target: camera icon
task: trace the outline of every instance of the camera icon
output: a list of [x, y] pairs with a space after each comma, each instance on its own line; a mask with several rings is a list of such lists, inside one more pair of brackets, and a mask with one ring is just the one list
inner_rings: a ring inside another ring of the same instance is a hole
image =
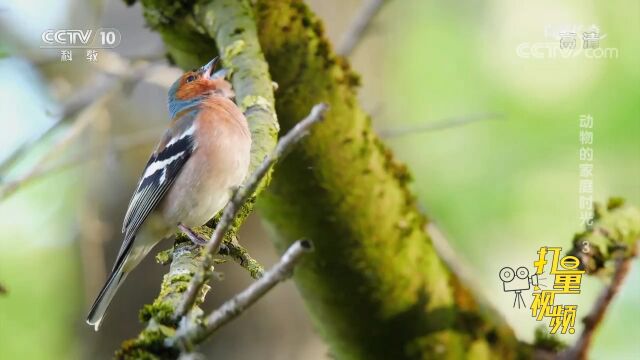
[[515, 308], [517, 303], [518, 309], [522, 306], [527, 307], [522, 296], [522, 291], [529, 290], [534, 286], [534, 290], [538, 290], [539, 288], [538, 276], [536, 274], [529, 276], [529, 270], [525, 267], [518, 267], [515, 271], [509, 267], [505, 267], [500, 270], [499, 275], [500, 280], [503, 282], [503, 292], [515, 292], [514, 307]]

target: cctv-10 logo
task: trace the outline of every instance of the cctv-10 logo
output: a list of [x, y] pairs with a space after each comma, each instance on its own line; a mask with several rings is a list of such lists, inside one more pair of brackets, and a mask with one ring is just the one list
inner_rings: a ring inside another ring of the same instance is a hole
[[[538, 252], [538, 259], [533, 262], [534, 273], [530, 275], [529, 268], [522, 266], [517, 268], [505, 267], [499, 271], [499, 277], [503, 284], [503, 292], [510, 292], [514, 294], [513, 308], [528, 307], [521, 292], [533, 289], [533, 298], [530, 307], [532, 317], [539, 321], [549, 319], [550, 334], [554, 334], [558, 332], [571, 334], [575, 333], [575, 321], [577, 317], [577, 305], [556, 304], [556, 295], [579, 294], [584, 270], [579, 270], [580, 261], [576, 256], [561, 256], [562, 247], [541, 247]], [[553, 276], [553, 287], [546, 290], [545, 280]], [[542, 277], [545, 272], [545, 268], [548, 268], [548, 277]]]
[[43, 32], [41, 36], [43, 44], [39, 48], [82, 48], [109, 49], [117, 47], [120, 43], [121, 39], [121, 34], [116, 28], [101, 28], [94, 32], [90, 29], [85, 30], [73, 29], [64, 29], [58, 30], [50, 29]]

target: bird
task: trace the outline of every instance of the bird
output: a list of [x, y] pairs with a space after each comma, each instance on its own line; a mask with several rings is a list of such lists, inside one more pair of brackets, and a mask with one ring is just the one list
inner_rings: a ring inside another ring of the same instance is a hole
[[225, 80], [226, 69], [213, 73], [220, 58], [216, 57], [204, 66], [185, 73], [174, 82], [168, 93], [169, 126], [155, 148], [143, 170], [127, 209], [122, 228], [123, 241], [109, 277], [94, 302], [87, 317], [87, 323], [98, 331], [111, 301], [128, 274], [133, 270], [157, 243], [172, 236], [179, 228], [196, 243], [191, 229], [203, 225], [217, 214], [230, 200], [233, 190], [241, 186], [247, 174], [250, 160], [251, 138], [247, 120], [234, 101], [235, 94], [230, 83]]

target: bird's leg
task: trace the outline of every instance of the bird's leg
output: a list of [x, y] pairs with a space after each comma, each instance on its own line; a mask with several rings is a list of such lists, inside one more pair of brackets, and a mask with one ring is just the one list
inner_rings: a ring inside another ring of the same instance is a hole
[[203, 246], [205, 245], [209, 242], [208, 241], [195, 232], [190, 228], [179, 222], [178, 227], [195, 245]]

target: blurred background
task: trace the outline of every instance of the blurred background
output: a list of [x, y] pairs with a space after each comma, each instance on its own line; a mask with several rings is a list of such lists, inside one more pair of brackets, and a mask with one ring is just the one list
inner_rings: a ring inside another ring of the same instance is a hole
[[[579, 116], [589, 114], [593, 117], [593, 198], [599, 202], [617, 194], [638, 207], [640, 194], [640, 1], [481, 1], [389, 1], [351, 57], [353, 67], [363, 75], [362, 106], [373, 115], [375, 127], [414, 174], [413, 187], [425, 212], [437, 223], [473, 274], [472, 284], [507, 319], [521, 339], [531, 340], [537, 323], [527, 309], [512, 309], [513, 296], [503, 292], [497, 272], [503, 267], [531, 266], [541, 246], [569, 246], [573, 233], [580, 230]], [[120, 246], [120, 224], [139, 173], [167, 121], [166, 90], [181, 71], [167, 65], [159, 37], [145, 27], [140, 5], [127, 8], [120, 0], [0, 1], [0, 281], [7, 293], [0, 295], [0, 359], [58, 359], [109, 358], [122, 340], [135, 336], [143, 326], [137, 320], [138, 309], [155, 297], [164, 271], [150, 256], [128, 279], [112, 305], [109, 316], [98, 334], [84, 323], [85, 315]], [[222, 329], [201, 349], [210, 356], [238, 359], [328, 359], [328, 350], [314, 331], [292, 281], [277, 288], [237, 320]], [[592, 359], [631, 359], [639, 356], [640, 270], [637, 261], [598, 333]], [[74, 50], [72, 61], [61, 61], [61, 50], [41, 49], [41, 34], [48, 29], [96, 29], [101, 27], [118, 29], [123, 39], [113, 51], [98, 50], [97, 61], [88, 61], [83, 50]], [[307, 1], [324, 21], [329, 38], [337, 45], [363, 2], [356, 0]], [[278, 257], [262, 228], [259, 212], [244, 226], [239, 240], [267, 267]], [[211, 309], [250, 283], [248, 273], [231, 263], [216, 268], [225, 273], [225, 280], [215, 284], [205, 306]], [[600, 33], [599, 52], [578, 51], [568, 58], [559, 51], [559, 32], [576, 32], [577, 49], [582, 47], [582, 34], [596, 25]], [[562, 297], [565, 304], [577, 304], [579, 318], [587, 313], [604, 283], [598, 278], [584, 278], [580, 295]], [[467, 125], [427, 131], [423, 128], [444, 123], [471, 122]], [[563, 340], [571, 343], [578, 335], [564, 335]]]

